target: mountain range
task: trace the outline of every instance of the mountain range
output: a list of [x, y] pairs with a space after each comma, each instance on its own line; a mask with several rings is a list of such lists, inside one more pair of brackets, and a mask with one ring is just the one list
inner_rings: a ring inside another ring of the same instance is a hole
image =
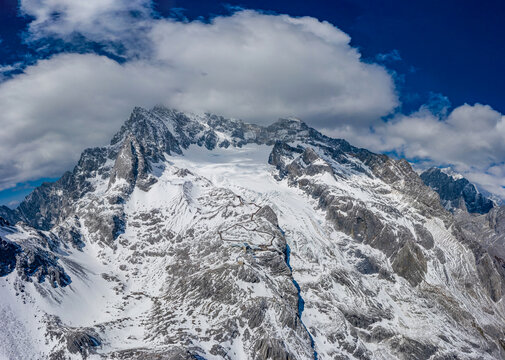
[[149, 110], [137, 107], [107, 146], [84, 150], [75, 168], [53, 183], [43, 183], [15, 209], [0, 207], [0, 269], [1, 359], [209, 359], [318, 359], [505, 359], [505, 209], [479, 193], [466, 179], [457, 179], [435, 168], [418, 175], [408, 162], [352, 146], [346, 140], [329, 138], [296, 118], [281, 119], [266, 127], [211, 114], [195, 115], [159, 106]]

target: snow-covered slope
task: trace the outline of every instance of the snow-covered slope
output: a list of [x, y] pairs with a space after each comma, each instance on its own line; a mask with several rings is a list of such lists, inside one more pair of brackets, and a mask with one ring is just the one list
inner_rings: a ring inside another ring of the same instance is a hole
[[324, 136], [297, 119], [282, 119], [265, 128], [213, 115], [196, 116], [160, 107], [148, 111], [137, 107], [108, 147], [85, 150], [76, 168], [54, 183], [37, 188], [0, 226], [0, 311], [3, 321], [0, 359], [321, 359], [493, 359], [505, 357], [504, 263], [497, 249], [503, 249], [505, 223], [501, 214], [489, 215], [484, 236], [480, 223], [464, 223], [442, 207], [438, 195], [423, 183], [407, 162], [394, 160]]

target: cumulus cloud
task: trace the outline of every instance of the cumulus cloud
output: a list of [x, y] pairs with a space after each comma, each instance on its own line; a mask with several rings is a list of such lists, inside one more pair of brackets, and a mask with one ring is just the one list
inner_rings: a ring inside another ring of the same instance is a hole
[[50, 36], [54, 36], [65, 39], [69, 38], [74, 34], [79, 33], [97, 41], [109, 40], [114, 41], [122, 41], [133, 31], [132, 27], [150, 19], [153, 13], [150, 0], [95, 0], [79, 1], [57, 0], [20, 0], [20, 9], [23, 14], [34, 18], [29, 25], [28, 30], [32, 40]]
[[169, 83], [163, 81], [163, 69], [137, 63], [122, 65], [104, 56], [71, 54], [63, 54], [48, 60], [39, 61], [36, 65], [26, 68], [24, 73], [0, 84], [0, 107], [3, 111], [1, 116], [0, 149], [2, 156], [0, 162], [0, 189], [12, 186], [17, 182], [44, 177], [58, 176], [64, 171], [71, 168], [82, 150], [89, 146], [104, 145], [126, 119], [134, 104], [148, 107], [161, 101]]
[[[210, 23], [148, 18], [120, 11], [120, 0], [96, 1], [76, 4], [60, 0], [44, 1], [22, 0], [22, 10], [36, 18], [30, 26], [33, 36], [51, 36], [66, 39], [75, 32], [95, 41], [124, 41], [121, 31], [127, 22], [149, 22], [139, 33], [143, 48], [148, 49], [143, 56], [134, 56], [122, 63], [94, 54], [60, 54], [27, 67], [24, 72], [0, 84], [1, 131], [0, 136], [0, 189], [28, 180], [40, 177], [57, 176], [71, 167], [84, 147], [105, 144], [126, 118], [134, 105], [149, 107], [159, 103], [194, 112], [207, 111], [261, 123], [269, 123], [283, 116], [297, 115], [314, 125], [351, 123], [366, 127], [382, 116], [391, 112], [398, 104], [392, 78], [383, 67], [362, 62], [358, 51], [349, 45], [350, 37], [330, 24], [310, 17], [294, 18], [284, 15], [269, 15], [247, 10], [215, 18]], [[132, 7], [144, 9], [147, 4], [142, 1], [134, 1]], [[131, 46], [128, 35], [122, 46]]]
[[172, 103], [185, 110], [209, 110], [231, 116], [238, 116], [259, 122], [269, 122], [280, 116], [297, 115], [317, 126], [329, 121], [363, 123], [367, 124], [391, 112], [398, 104], [393, 80], [383, 67], [361, 62], [359, 52], [349, 45], [349, 36], [330, 24], [309, 17], [293, 18], [286, 15], [267, 15], [251, 11], [241, 11], [229, 17], [218, 17], [209, 24], [199, 22], [183, 23], [169, 20], [159, 21], [149, 34], [155, 47], [153, 56], [156, 61], [176, 69], [174, 73], [178, 90], [172, 97]]

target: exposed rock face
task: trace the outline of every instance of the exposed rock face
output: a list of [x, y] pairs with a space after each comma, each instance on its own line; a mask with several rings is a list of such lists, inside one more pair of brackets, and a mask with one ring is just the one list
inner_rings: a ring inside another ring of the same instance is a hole
[[[19, 278], [25, 281], [31, 282], [35, 280], [39, 283], [49, 283], [54, 288], [67, 286], [71, 283], [71, 279], [60, 264], [54, 251], [43, 249], [50, 244], [51, 239], [47, 239], [43, 234], [26, 234], [25, 229], [18, 227], [14, 227], [4, 223], [4, 225], [0, 225], [0, 276], [5, 276], [16, 270]], [[7, 237], [21, 237], [22, 242], [15, 242], [7, 239]]]
[[122, 192], [126, 195], [130, 194], [136, 186], [147, 191], [150, 185], [151, 185], [156, 181], [155, 177], [149, 176], [149, 164], [146, 160], [145, 156], [147, 155], [144, 149], [133, 135], [125, 137], [113, 167], [112, 168], [108, 187], [120, 187], [115, 190]]
[[266, 128], [210, 114], [192, 115], [159, 106], [151, 110], [136, 108], [108, 146], [85, 150], [77, 166], [55, 183], [41, 185], [14, 210], [0, 208], [0, 311], [3, 323], [0, 357], [36, 359], [286, 359], [505, 359], [505, 209], [496, 207], [483, 211], [487, 203], [467, 190], [460, 192], [468, 211], [441, 206], [439, 194], [426, 185], [405, 160], [396, 160], [352, 146], [344, 140], [328, 138], [297, 119], [281, 119]]
[[[7, 222], [11, 224], [13, 224], [17, 223], [20, 219], [20, 218], [17, 212], [13, 210], [6, 206], [0, 206], [0, 218], [1, 218], [3, 222]], [[3, 226], [1, 222], [0, 226]]]
[[477, 188], [466, 179], [462, 177], [456, 178], [443, 172], [443, 171], [437, 168], [432, 168], [419, 175], [426, 185], [432, 187], [439, 195], [442, 203], [448, 210], [461, 209], [466, 209], [468, 212], [481, 214], [488, 213], [494, 206], [494, 202], [478, 192]]
[[128, 120], [122, 127], [120, 131], [115, 135], [111, 141], [111, 145], [123, 144], [126, 141], [130, 141], [132, 134], [138, 143], [135, 145], [142, 148], [143, 155], [152, 162], [156, 162], [164, 159], [164, 153], [169, 155], [173, 153], [181, 154], [181, 149], [177, 141], [169, 130], [166, 123], [155, 113], [136, 107]]
[[5, 276], [14, 271], [17, 261], [16, 255], [21, 252], [20, 246], [16, 244], [9, 241], [4, 240], [0, 238], [0, 276]]
[[265, 218], [267, 220], [273, 225], [277, 227], [278, 227], [278, 220], [277, 216], [270, 206], [266, 205], [262, 207], [261, 207], [256, 214], [256, 216]]
[[393, 270], [399, 275], [407, 279], [412, 286], [416, 286], [422, 281], [427, 270], [427, 262], [421, 249], [417, 245], [412, 242], [406, 242], [398, 252], [392, 264]]
[[38, 229], [45, 230], [51, 229], [55, 225], [63, 221], [73, 213], [75, 203], [87, 193], [95, 189], [91, 182], [93, 178], [99, 177], [103, 178], [107, 176], [110, 169], [106, 164], [109, 156], [113, 156], [114, 152], [110, 149], [102, 148], [92, 148], [84, 151], [77, 165], [72, 172], [65, 173], [60, 179], [53, 183], [44, 183], [27, 196], [21, 203], [15, 211], [17, 218]]
[[55, 316], [50, 316], [45, 319], [47, 326], [47, 337], [61, 345], [59, 350], [54, 349], [50, 357], [51, 360], [55, 360], [64, 359], [68, 353], [78, 355], [84, 359], [88, 359], [89, 355], [96, 354], [96, 350], [102, 345], [100, 338], [94, 329], [90, 328], [75, 328], [63, 325], [59, 317]]

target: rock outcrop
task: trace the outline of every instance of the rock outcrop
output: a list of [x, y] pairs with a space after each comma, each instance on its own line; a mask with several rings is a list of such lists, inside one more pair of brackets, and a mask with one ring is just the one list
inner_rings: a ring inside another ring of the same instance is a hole
[[487, 198], [477, 190], [476, 186], [463, 177], [455, 177], [437, 168], [432, 168], [423, 172], [420, 176], [426, 185], [429, 186], [437, 192], [444, 207], [449, 210], [462, 209], [466, 210], [470, 213], [484, 214], [489, 212], [495, 205], [493, 201]]

